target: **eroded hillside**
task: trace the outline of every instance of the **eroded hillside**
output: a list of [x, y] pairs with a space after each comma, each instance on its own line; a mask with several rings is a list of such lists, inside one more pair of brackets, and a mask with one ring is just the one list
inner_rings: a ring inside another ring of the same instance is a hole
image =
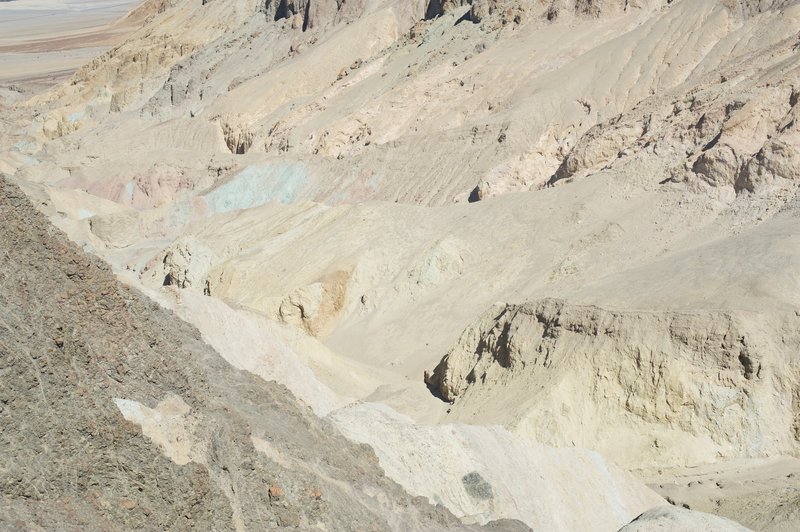
[[[471, 523], [511, 517], [540, 528], [619, 527], [660, 500], [602, 457], [632, 469], [671, 501], [719, 513], [759, 529], [792, 530], [800, 484], [770, 464], [798, 464], [798, 313], [800, 309], [800, 3], [794, 0], [429, 0], [178, 1], [146, 2], [135, 14], [144, 24], [128, 40], [78, 71], [69, 83], [2, 108], [0, 170], [15, 177], [40, 210], [77, 242], [110, 263], [117, 275], [191, 322], [225, 359], [238, 368], [282, 383], [351, 439], [372, 445], [385, 472], [413, 495], [423, 495]], [[545, 490], [516, 475], [508, 454], [554, 483]], [[684, 513], [653, 511], [635, 525], [685, 519]], [[711, 467], [700, 480], [720, 491], [699, 489], [680, 468]], [[758, 479], [758, 490], [735, 483], [738, 474]], [[439, 474], [423, 473], [425, 463], [437, 463]]]

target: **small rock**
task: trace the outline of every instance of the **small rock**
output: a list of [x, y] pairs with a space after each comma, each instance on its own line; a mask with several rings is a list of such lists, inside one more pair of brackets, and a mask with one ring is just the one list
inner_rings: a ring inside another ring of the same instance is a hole
[[282, 488], [276, 484], [272, 484], [269, 488], [268, 493], [271, 501], [279, 501], [283, 494]]
[[121, 500], [120, 505], [124, 508], [128, 510], [132, 510], [136, 508], [139, 504], [134, 500], [126, 498]]
[[292, 29], [300, 29], [303, 27], [304, 21], [303, 15], [298, 13], [293, 16], [291, 25]]

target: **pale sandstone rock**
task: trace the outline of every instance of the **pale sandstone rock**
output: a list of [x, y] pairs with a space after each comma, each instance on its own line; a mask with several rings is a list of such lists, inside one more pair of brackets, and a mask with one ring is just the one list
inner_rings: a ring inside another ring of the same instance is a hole
[[[800, 380], [796, 365], [788, 362], [793, 351], [800, 348], [799, 319], [793, 312], [773, 317], [733, 313], [647, 313], [607, 311], [596, 307], [572, 305], [560, 300], [546, 299], [524, 305], [497, 305], [466, 330], [459, 341], [434, 370], [425, 374], [426, 383], [443, 399], [453, 403], [455, 419], [481, 419], [479, 412], [493, 412], [508, 425], [558, 445], [573, 442], [624, 459], [629, 464], [644, 464], [666, 454], [707, 460], [717, 457], [757, 456], [798, 451], [795, 429], [800, 417], [800, 398], [790, 384]], [[513, 415], [502, 414], [506, 404], [514, 404]], [[651, 432], [655, 425], [663, 426], [669, 430]], [[785, 402], [772, 402], [774, 396], [785, 397]]]
[[343, 306], [346, 298], [350, 274], [344, 271], [337, 271], [321, 280], [310, 285], [297, 288], [279, 303], [276, 317], [282, 322], [294, 325], [303, 329], [313, 336], [322, 335], [330, 330]]
[[788, 143], [779, 138], [767, 142], [761, 150], [751, 159], [743, 170], [742, 186], [750, 190], [754, 190], [763, 185], [768, 185], [776, 179], [783, 179], [794, 181], [800, 180], [800, 153], [797, 142]]
[[143, 88], [141, 85], [135, 85], [126, 87], [119, 91], [113, 93], [109, 105], [109, 111], [114, 113], [123, 111], [137, 99], [141, 95]]
[[121, 248], [130, 246], [137, 240], [141, 230], [140, 221], [140, 214], [136, 211], [131, 210], [118, 213], [108, 214], [101, 214], [91, 217], [89, 221], [91, 232], [99, 238], [108, 246], [114, 248]]
[[619, 157], [624, 148], [631, 146], [638, 139], [642, 136], [644, 130], [641, 124], [624, 124], [618, 125], [613, 124], [600, 124], [587, 131], [576, 146], [563, 161], [551, 180], [553, 182], [571, 177], [580, 172], [592, 169], [596, 169], [601, 165], [606, 164]]
[[190, 288], [210, 294], [211, 288], [208, 279], [208, 274], [212, 266], [213, 253], [194, 238], [188, 237], [179, 239], [168, 248], [163, 258], [163, 284], [183, 288]]
[[736, 184], [740, 169], [741, 164], [739, 158], [732, 147], [726, 145], [718, 145], [706, 152], [702, 153], [692, 166], [693, 172], [699, 176], [706, 182], [712, 186], [717, 187], [731, 186], [732, 187]]

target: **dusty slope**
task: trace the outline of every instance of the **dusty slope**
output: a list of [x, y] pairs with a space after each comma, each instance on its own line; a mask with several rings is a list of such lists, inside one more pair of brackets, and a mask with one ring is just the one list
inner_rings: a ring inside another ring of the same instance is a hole
[[651, 508], [662, 503], [624, 471], [595, 452], [584, 449], [555, 448], [513, 435], [503, 428], [459, 424], [417, 425], [383, 405], [365, 404], [348, 406], [328, 415], [347, 438], [368, 444], [374, 448], [387, 475], [394, 479], [411, 493], [423, 495], [433, 502], [441, 503], [469, 522], [484, 522], [494, 517], [518, 518], [536, 530], [614, 530], [634, 517], [643, 508]]
[[[289, 200], [300, 198], [339, 202], [371, 198], [420, 203], [446, 203], [457, 197], [465, 200], [477, 185], [476, 197], [535, 187], [547, 181], [584, 132], [658, 93], [654, 102], [671, 111], [671, 98], [680, 99], [699, 85], [733, 86], [741, 93], [756, 81], [751, 70], [723, 85], [710, 73], [734, 66], [754, 53], [774, 64], [773, 47], [796, 36], [796, 6], [744, 19], [718, 2], [709, 1], [674, 3], [664, 10], [657, 1], [626, 11], [611, 9], [600, 18], [582, 14], [548, 20], [535, 8], [523, 21], [502, 26], [456, 22], [460, 11], [410, 27], [422, 15], [407, 2], [358, 2], [304, 31], [285, 19], [273, 23], [233, 1], [170, 6], [135, 37], [82, 71], [71, 85], [51, 94], [57, 115], [65, 109], [104, 121], [105, 127], [81, 137], [101, 159], [80, 169], [84, 179], [110, 179], [91, 170], [113, 160], [123, 182], [151, 169], [155, 158], [191, 172], [184, 187], [197, 183], [207, 166], [220, 167], [228, 178], [236, 166], [270, 163], [252, 168], [269, 180], [287, 158], [300, 163]], [[647, 135], [633, 125], [620, 132], [635, 141]], [[195, 140], [187, 147], [184, 132], [189, 127]], [[199, 159], [191, 149], [202, 142], [204, 154]], [[109, 111], [131, 111], [120, 116], [103, 116]], [[226, 151], [245, 152], [248, 157], [231, 157]], [[104, 187], [103, 194], [117, 193]]]
[[[43, 152], [35, 135], [15, 143], [6, 162], [28, 178], [81, 189], [123, 205], [96, 216], [93, 196], [55, 196], [56, 206], [90, 219], [88, 239], [118, 265], [140, 272], [155, 286], [167, 281], [231, 300], [320, 336], [338, 353], [416, 379], [448, 350], [465, 326], [496, 300], [518, 301], [550, 294], [613, 308], [787, 310], [797, 307], [800, 295], [793, 271], [797, 263], [794, 222], [797, 104], [796, 4], [752, 5], [707, 2], [643, 3], [624, 11], [619, 3], [544, 10], [533, 8], [503, 24], [507, 11], [496, 9], [478, 23], [455, 23], [465, 7], [405, 31], [420, 15], [419, 6], [389, 2], [354, 4], [345, 12], [320, 12], [312, 25], [254, 13], [239, 5], [172, 6], [132, 39], [79, 74], [72, 85], [47, 96], [55, 110], [40, 117], [43, 135], [55, 138]], [[557, 188], [503, 196], [476, 206], [419, 207], [381, 203], [350, 206], [337, 204], [362, 198], [438, 203], [536, 187], [548, 181]], [[302, 203], [303, 198], [324, 201], [325, 205]]]

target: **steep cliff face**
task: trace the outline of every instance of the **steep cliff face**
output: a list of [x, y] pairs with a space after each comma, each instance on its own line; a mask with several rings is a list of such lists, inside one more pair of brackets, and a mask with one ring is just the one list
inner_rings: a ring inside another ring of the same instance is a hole
[[[800, 364], [795, 355], [800, 348], [800, 317], [796, 312], [772, 315], [709, 312], [663, 313], [616, 312], [549, 299], [530, 303], [494, 307], [465, 331], [458, 343], [432, 372], [426, 374], [426, 382], [437, 395], [453, 403], [453, 416], [462, 419], [480, 418], [483, 410], [497, 414], [506, 406], [515, 405], [508, 415], [499, 414], [506, 422], [543, 440], [598, 448], [629, 464], [646, 465], [646, 461], [679, 457], [710, 460], [717, 457], [754, 456], [798, 452], [800, 421]], [[665, 427], [660, 434], [652, 428]]]
[[550, 21], [554, 21], [560, 17], [580, 16], [598, 17], [619, 15], [630, 10], [654, 9], [669, 2], [665, 0], [433, 0], [429, 6], [429, 13], [442, 14], [465, 5], [470, 5], [468, 16], [469, 20], [476, 23], [482, 22], [492, 17], [499, 18], [502, 24], [514, 23], [518, 24], [529, 18], [544, 18]]
[[300, 29], [304, 31], [332, 24], [344, 17], [363, 10], [368, 2], [361, 0], [346, 2], [339, 0], [265, 0], [264, 11], [268, 21], [279, 21], [283, 19], [288, 19], [294, 29]]

